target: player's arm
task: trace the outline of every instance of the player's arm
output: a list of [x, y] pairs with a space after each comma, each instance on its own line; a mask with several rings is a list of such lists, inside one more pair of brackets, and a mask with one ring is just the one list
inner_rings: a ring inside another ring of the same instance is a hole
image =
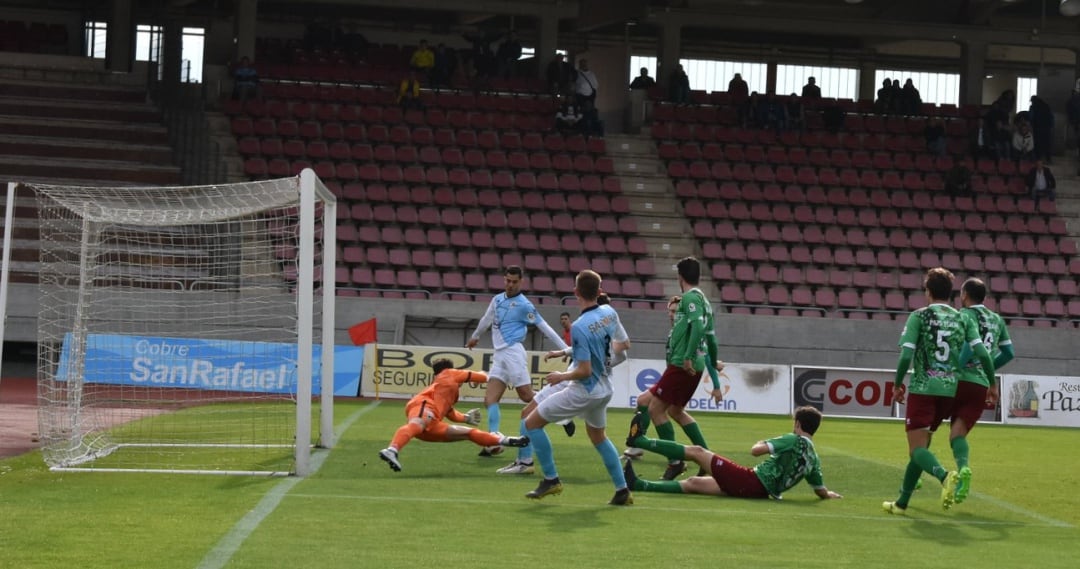
[[996, 382], [996, 372], [993, 359], [986, 348], [980, 340], [976, 339], [970, 344], [976, 358], [980, 361], [982, 368], [992, 387]]
[[700, 304], [701, 298], [698, 294], [692, 295], [684, 295], [681, 301], [679, 310], [687, 312], [687, 317], [690, 328], [690, 333], [682, 352], [674, 355], [677, 361], [685, 362], [692, 359], [701, 343], [705, 334], [705, 325], [700, 313], [704, 311], [702, 306], [697, 306], [696, 301]]
[[467, 370], [460, 370], [454, 369], [445, 371], [442, 373], [449, 373], [451, 379], [456, 382], [459, 386], [465, 383], [486, 383], [488, 380], [488, 376], [483, 372]]
[[712, 386], [710, 393], [714, 400], [718, 402], [723, 400], [723, 393], [719, 381], [719, 370], [716, 364], [716, 360], [711, 357], [707, 357], [705, 361], [706, 370], [710, 378]]
[[466, 346], [470, 348], [474, 347], [478, 342], [481, 334], [485, 332], [494, 323], [495, 307], [496, 303], [493, 297], [490, 303], [470, 338], [467, 342]]
[[910, 368], [921, 329], [921, 320], [914, 311], [909, 317], [902, 332], [900, 342], [901, 352], [898, 361], [894, 378], [893, 399], [898, 403], [904, 403], [906, 388], [904, 384], [907, 372]]
[[563, 349], [567, 348], [565, 343], [560, 334], [555, 331], [534, 308], [534, 312], [536, 315], [536, 327], [559, 349]]
[[575, 324], [571, 330], [571, 336], [572, 342], [575, 346], [574, 353], [574, 361], [575, 365], [568, 370], [563, 372], [551, 372], [545, 378], [548, 384], [553, 385], [565, 381], [577, 381], [588, 378], [592, 375], [592, 363], [587, 345], [584, 329]]
[[822, 499], [840, 499], [844, 497], [836, 492], [832, 491], [822, 485], [821, 487], [815, 487], [814, 491], [817, 496]]
[[752, 456], [760, 456], [772, 453], [772, 449], [771, 445], [769, 441], [757, 441], [752, 447], [750, 452]]
[[616, 320], [616, 328], [614, 336], [612, 338], [612, 355], [610, 359], [612, 368], [628, 359], [628, 353], [631, 343], [628, 334], [625, 329], [620, 320]]
[[453, 422], [458, 423], [467, 423], [468, 419], [466, 415], [454, 408], [450, 408], [446, 415], [446, 418]]

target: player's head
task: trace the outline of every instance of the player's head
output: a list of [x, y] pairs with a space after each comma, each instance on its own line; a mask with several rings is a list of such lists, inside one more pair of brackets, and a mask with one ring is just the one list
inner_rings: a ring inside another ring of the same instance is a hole
[[669, 322], [673, 324], [676, 312], [681, 301], [681, 296], [675, 295], [670, 298], [667, 306], [667, 310], [669, 318]]
[[924, 283], [924, 287], [927, 294], [932, 301], [949, 301], [952, 293], [954, 276], [951, 272], [939, 266], [928, 271], [925, 277]]
[[593, 270], [583, 270], [576, 275], [575, 284], [575, 294], [583, 300], [587, 302], [595, 302], [600, 292], [601, 276]]
[[608, 294], [601, 292], [597, 297], [597, 305], [606, 305], [611, 303], [611, 300]]
[[964, 306], [968, 306], [982, 304], [985, 298], [987, 289], [985, 283], [980, 279], [972, 277], [966, 280], [963, 284], [961, 290], [961, 301]]
[[681, 259], [676, 266], [678, 276], [684, 281], [691, 286], [697, 286], [700, 279], [700, 264], [698, 260], [692, 256]]
[[795, 409], [794, 419], [800, 429], [811, 436], [815, 434], [819, 426], [822, 419], [822, 412], [815, 408], [810, 406], [802, 406]]
[[572, 321], [569, 312], [562, 312], [560, 315], [560, 322], [564, 329], [569, 329], [571, 325]]
[[442, 358], [443, 359], [438, 359], [433, 362], [432, 365], [433, 374], [436, 375], [447, 369], [453, 369], [453, 364], [450, 359]]
[[520, 266], [514, 265], [509, 265], [504, 270], [504, 286], [505, 292], [508, 297], [518, 295], [521, 291], [523, 276], [523, 271]]

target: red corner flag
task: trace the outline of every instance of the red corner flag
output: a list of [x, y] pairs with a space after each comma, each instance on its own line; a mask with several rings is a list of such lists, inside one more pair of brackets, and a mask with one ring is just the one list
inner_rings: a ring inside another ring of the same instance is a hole
[[354, 325], [348, 329], [349, 336], [354, 345], [360, 346], [377, 341], [377, 320], [373, 318]]

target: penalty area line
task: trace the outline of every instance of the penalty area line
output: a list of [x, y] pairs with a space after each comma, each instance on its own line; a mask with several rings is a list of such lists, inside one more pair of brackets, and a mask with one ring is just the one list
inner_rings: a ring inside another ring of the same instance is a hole
[[[987, 502], [1002, 509], [1037, 520], [1043, 525], [1051, 527], [1066, 528], [1075, 528], [1072, 524], [1032, 511], [985, 493], [971, 492], [968, 498], [976, 498]], [[871, 459], [835, 448], [818, 446], [821, 450], [875, 465], [894, 468], [898, 470], [903, 469], [893, 464]]]
[[[868, 521], [891, 523], [927, 521], [914, 518], [883, 515], [877, 516], [863, 516], [844, 513], [810, 513], [798, 511], [768, 511], [722, 508], [699, 508], [643, 506], [638, 503], [628, 509], [662, 512], [708, 514], [731, 517], [755, 516], [768, 517], [832, 519]], [[510, 506], [518, 503], [504, 500], [395, 496], [367, 496], [347, 494], [327, 494], [293, 493], [288, 496], [294, 499], [313, 499], [350, 500], [380, 502], [396, 502], [446, 504], [467, 504], [483, 506]], [[934, 519], [934, 523], [949, 524], [961, 526], [1051, 527], [1066, 527], [1049, 523], [1037, 524], [1021, 522], [948, 519]], [[602, 506], [596, 504], [577, 504], [562, 502], [550, 503], [544, 503], [545, 507], [584, 509], [592, 510]], [[521, 505], [531, 503], [523, 499]]]
[[[199, 564], [197, 569], [220, 569], [228, 563], [246, 540], [277, 507], [293, 488], [304, 479], [299, 477], [288, 477], [270, 489], [257, 505], [235, 524], [207, 554]], [[375, 401], [351, 414], [335, 431], [335, 440], [339, 440], [341, 435], [346, 431], [361, 417], [378, 406], [381, 401]], [[312, 453], [312, 463], [311, 474], [318, 472], [329, 454], [328, 449]]]

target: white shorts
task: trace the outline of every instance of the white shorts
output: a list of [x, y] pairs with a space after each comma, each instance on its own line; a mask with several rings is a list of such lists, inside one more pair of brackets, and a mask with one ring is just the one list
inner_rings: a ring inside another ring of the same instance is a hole
[[549, 384], [544, 384], [543, 388], [534, 395], [533, 401], [538, 405], [551, 396], [568, 388], [572, 382], [564, 381], [553, 385]]
[[595, 428], [606, 428], [606, 409], [613, 395], [611, 388], [598, 385], [592, 394], [577, 382], [564, 382], [570, 385], [547, 396], [538, 405], [537, 411], [548, 423], [552, 423], [572, 419], [578, 416], [583, 418], [587, 426]]
[[515, 344], [494, 351], [491, 368], [488, 372], [489, 380], [495, 379], [514, 389], [526, 385], [531, 385], [532, 381], [529, 371], [525, 348], [520, 344]]

